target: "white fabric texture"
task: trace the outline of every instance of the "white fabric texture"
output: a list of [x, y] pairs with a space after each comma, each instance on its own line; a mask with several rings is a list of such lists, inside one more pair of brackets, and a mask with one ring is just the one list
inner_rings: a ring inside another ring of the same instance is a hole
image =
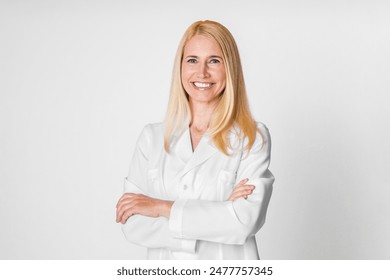
[[[256, 124], [262, 135], [258, 133], [254, 144], [249, 153], [242, 152], [243, 142], [240, 147], [237, 135], [232, 129], [231, 143], [238, 148], [229, 157], [218, 150], [207, 135], [204, 135], [193, 153], [188, 129], [172, 142], [169, 154], [165, 152], [163, 142], [163, 123], [147, 124], [138, 139], [137, 144], [124, 185], [124, 192], [141, 193], [155, 198], [174, 201], [169, 218], [152, 218], [139, 215], [131, 216], [122, 228], [128, 241], [148, 248], [148, 259], [259, 259], [255, 235], [264, 224], [268, 205], [271, 197], [274, 178], [269, 170], [271, 143], [268, 129], [261, 123]], [[233, 202], [228, 200], [234, 186], [243, 178], [249, 178], [247, 184], [254, 185], [255, 189], [248, 199], [240, 198]]]

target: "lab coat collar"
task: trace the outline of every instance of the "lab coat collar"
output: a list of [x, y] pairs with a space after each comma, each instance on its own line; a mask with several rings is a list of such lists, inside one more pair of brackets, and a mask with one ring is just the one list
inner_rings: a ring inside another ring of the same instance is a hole
[[183, 169], [179, 172], [177, 176], [181, 177], [191, 170], [197, 166], [201, 164], [213, 156], [218, 150], [213, 144], [211, 138], [206, 134], [204, 134], [194, 152], [192, 152], [192, 148], [189, 129], [188, 127], [182, 134], [176, 143], [174, 150], [175, 155], [183, 161], [185, 165]]

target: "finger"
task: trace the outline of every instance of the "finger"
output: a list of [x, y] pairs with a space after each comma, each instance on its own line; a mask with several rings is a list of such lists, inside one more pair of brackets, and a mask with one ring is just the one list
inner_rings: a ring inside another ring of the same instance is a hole
[[239, 187], [245, 185], [248, 181], [250, 179], [244, 179], [239, 182], [238, 181], [238, 185], [237, 183], [234, 188]]
[[137, 203], [134, 203], [128, 206], [130, 207], [125, 211], [124, 211], [121, 219], [121, 223], [124, 224], [127, 220], [127, 219], [133, 215], [138, 214], [138, 210], [137, 210], [138, 208]]
[[248, 180], [250, 179], [246, 178], [240, 181], [239, 182], [236, 186], [240, 186], [243, 185], [248, 182]]
[[229, 198], [229, 200], [237, 199], [238, 198], [237, 196], [244, 191], [249, 191], [247, 190], [254, 191], [252, 190], [256, 187], [252, 185], [243, 185], [245, 186], [241, 186], [234, 188], [232, 193]]
[[248, 195], [252, 194], [253, 190], [251, 189], [243, 189], [245, 190], [235, 192], [231, 195], [231, 199], [229, 200], [233, 200], [233, 201], [238, 199], [239, 198], [243, 197], [245, 198], [246, 196], [246, 199]]
[[124, 199], [119, 202], [118, 203], [116, 208], [118, 213], [119, 212], [123, 209], [123, 207], [126, 205], [130, 203], [136, 199], [138, 198], [134, 196], [130, 196], [132, 197], [128, 197]]
[[130, 193], [127, 193], [123, 194], [121, 198], [119, 200], [116, 206], [118, 209], [119, 205], [119, 204], [123, 203], [123, 201], [130, 199], [140, 198], [144, 198], [145, 196], [141, 194]]
[[246, 185], [244, 186], [238, 187], [234, 189], [233, 190], [232, 195], [236, 193], [240, 193], [240, 192], [249, 190], [252, 191], [254, 190], [254, 186], [250, 185], [251, 186]]
[[230, 196], [229, 200], [235, 200], [239, 197], [239, 193], [241, 192], [233, 192]]
[[123, 211], [120, 215], [118, 219], [118, 223], [119, 222], [123, 224], [126, 223], [127, 219], [133, 215], [134, 213], [134, 209], [133, 207], [129, 207], [129, 208], [125, 210], [127, 211]]
[[119, 205], [117, 209], [117, 222], [121, 221], [123, 216], [125, 215], [125, 211], [126, 211], [132, 208], [139, 203], [140, 203], [141, 199], [141, 198], [134, 196], [132, 197], [122, 201]]
[[235, 186], [234, 191], [239, 190], [250, 189], [254, 189], [255, 186], [253, 185], [241, 185], [236, 187]]
[[126, 215], [124, 214], [121, 216], [120, 221], [121, 224], [125, 224], [128, 219], [132, 214], [130, 213], [127, 214], [126, 212]]
[[120, 223], [125, 224], [127, 221], [133, 214], [131, 211], [127, 211], [129, 212], [124, 213], [119, 221]]
[[234, 196], [229, 200], [234, 201], [235, 201], [240, 198], [245, 197], [241, 195], [236, 195]]
[[136, 195], [131, 198], [127, 200], [126, 201], [118, 210], [118, 220], [123, 222], [121, 223], [125, 223], [128, 218], [129, 217], [136, 214], [140, 214], [143, 208], [148, 207], [148, 204], [150, 200], [150, 198], [149, 197], [142, 195]]
[[116, 220], [117, 222], [121, 221], [123, 215], [125, 211], [132, 207], [132, 206], [135, 202], [136, 201], [140, 199], [136, 196], [132, 196], [123, 200], [119, 203], [118, 204], [116, 212]]
[[245, 184], [247, 182], [248, 182], [249, 179], [248, 178], [244, 178], [244, 179], [240, 181], [240, 183]]
[[116, 207], [118, 207], [118, 204], [122, 201], [135, 195], [136, 194], [130, 193], [124, 193], [120, 198], [117, 203]]

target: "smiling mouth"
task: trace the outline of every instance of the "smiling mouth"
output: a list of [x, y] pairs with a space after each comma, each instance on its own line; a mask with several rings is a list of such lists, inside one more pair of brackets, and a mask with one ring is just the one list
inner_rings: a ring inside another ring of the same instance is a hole
[[214, 83], [206, 83], [196, 82], [192, 82], [192, 83], [197, 89], [201, 90], [205, 90], [210, 88], [213, 84]]

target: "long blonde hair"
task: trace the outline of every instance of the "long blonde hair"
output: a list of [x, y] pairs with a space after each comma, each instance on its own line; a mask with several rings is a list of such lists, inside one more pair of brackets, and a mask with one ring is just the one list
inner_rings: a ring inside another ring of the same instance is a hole
[[188, 95], [183, 88], [181, 78], [181, 70], [184, 48], [188, 41], [196, 35], [201, 35], [206, 36], [215, 40], [221, 49], [226, 71], [226, 85], [223, 93], [220, 94], [218, 104], [213, 113], [209, 126], [208, 132], [215, 146], [224, 154], [228, 155], [228, 150], [232, 148], [229, 140], [228, 135], [234, 124], [237, 125], [240, 131], [240, 142], [246, 137], [248, 141], [243, 150], [250, 150], [255, 140], [257, 131], [262, 137], [250, 112], [245, 86], [241, 62], [237, 46], [233, 37], [229, 30], [221, 24], [213, 21], [206, 20], [194, 22], [185, 32], [177, 50], [173, 70], [170, 96], [165, 120], [164, 145], [166, 152], [169, 152], [169, 147], [173, 136], [178, 136], [191, 124], [191, 114]]

